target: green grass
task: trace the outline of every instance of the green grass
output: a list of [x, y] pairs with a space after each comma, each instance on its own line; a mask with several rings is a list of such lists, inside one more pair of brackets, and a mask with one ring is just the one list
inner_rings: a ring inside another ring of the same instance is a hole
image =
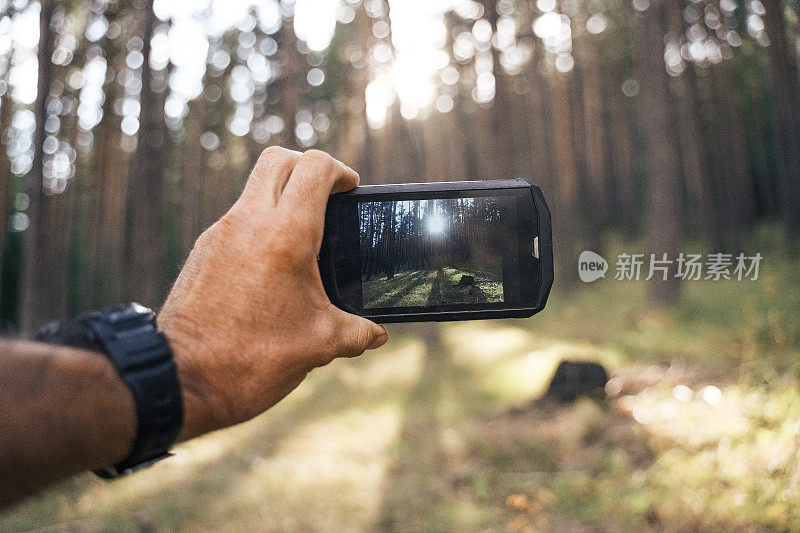
[[[363, 299], [365, 308], [430, 306], [452, 303], [494, 303], [503, 301], [502, 281], [493, 281], [502, 277], [498, 272], [495, 276], [487, 276], [484, 272], [467, 267], [461, 268], [445, 267], [438, 270], [423, 270], [403, 271], [396, 274], [391, 278], [378, 278], [363, 283]], [[460, 286], [459, 282], [464, 275], [475, 277], [475, 286]]]
[[[800, 530], [800, 302], [799, 260], [782, 254], [780, 246], [767, 246], [761, 279], [754, 282], [687, 282], [680, 305], [653, 311], [645, 300], [646, 284], [603, 279], [568, 294], [556, 289], [544, 313], [531, 319], [390, 327], [390, 344], [355, 360], [342, 360], [316, 372], [282, 403], [251, 422], [181, 445], [173, 458], [123, 480], [105, 484], [85, 474], [49, 490], [0, 515], [0, 532], [55, 526], [55, 530], [197, 530], [340, 531], [387, 530], [412, 531], [640, 530], [783, 531]], [[557, 363], [564, 358], [602, 361], [613, 373], [607, 402], [582, 400], [566, 407], [531, 402], [542, 393]]]
[[425, 305], [429, 297], [436, 275], [436, 271], [403, 271], [396, 274], [391, 279], [383, 278], [374, 279], [363, 283], [363, 299], [365, 308], [418, 306]]

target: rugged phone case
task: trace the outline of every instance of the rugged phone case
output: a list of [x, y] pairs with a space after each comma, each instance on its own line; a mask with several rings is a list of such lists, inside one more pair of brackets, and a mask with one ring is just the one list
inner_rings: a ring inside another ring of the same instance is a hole
[[504, 318], [527, 318], [541, 311], [545, 306], [553, 281], [552, 231], [550, 213], [540, 188], [524, 179], [504, 179], [499, 180], [422, 183], [360, 186], [350, 191], [331, 196], [326, 213], [326, 226], [319, 257], [320, 272], [325, 290], [332, 303], [343, 309], [353, 313], [343, 302], [337, 286], [334, 253], [336, 242], [335, 218], [340, 204], [345, 200], [354, 198], [358, 201], [386, 201], [399, 199], [414, 193], [441, 193], [442, 198], [467, 191], [484, 191], [498, 189], [528, 189], [533, 199], [538, 221], [539, 270], [540, 282], [535, 304], [531, 307], [520, 307], [501, 309], [457, 311], [402, 312], [387, 314], [358, 313], [376, 322], [382, 323], [465, 320]]

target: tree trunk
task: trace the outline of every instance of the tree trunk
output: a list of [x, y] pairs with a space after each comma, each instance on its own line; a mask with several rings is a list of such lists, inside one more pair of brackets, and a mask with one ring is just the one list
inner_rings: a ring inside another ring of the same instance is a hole
[[370, 183], [375, 184], [385, 184], [390, 182], [390, 167], [389, 162], [399, 147], [393, 145], [392, 139], [393, 125], [393, 121], [400, 119], [398, 116], [392, 116], [393, 105], [387, 112], [389, 115], [386, 123], [381, 129], [371, 131], [371, 136], [375, 143], [375, 147], [371, 164], [373, 170], [370, 179]]
[[[367, 145], [370, 133], [366, 113], [365, 92], [369, 82], [369, 67], [367, 61], [360, 68], [350, 67], [349, 82], [351, 94], [347, 95], [347, 117], [344, 130], [338, 146], [340, 160], [352, 168], [358, 169], [359, 163]], [[354, 21], [356, 36], [366, 56], [369, 52], [368, 44], [371, 36], [371, 20], [363, 6], [357, 9]]]
[[503, 177], [500, 171], [500, 158], [496, 153], [496, 140], [493, 130], [494, 126], [493, 115], [493, 109], [482, 104], [474, 104], [472, 112], [472, 116], [474, 128], [474, 147], [477, 175], [477, 179], [490, 179]]
[[284, 19], [279, 34], [281, 48], [286, 56], [286, 61], [281, 78], [281, 92], [283, 111], [285, 118], [285, 147], [294, 150], [301, 150], [295, 133], [297, 113], [300, 109], [301, 65], [301, 58], [297, 46], [297, 39], [291, 19]]
[[373, 132], [376, 139], [376, 147], [373, 164], [374, 170], [374, 182], [379, 184], [403, 182], [408, 183], [422, 180], [425, 175], [424, 132], [414, 128], [414, 124], [406, 121], [401, 115], [399, 102], [395, 102], [388, 110], [388, 116], [386, 124], [379, 130]]
[[552, 188], [554, 183], [551, 157], [552, 137], [551, 125], [546, 109], [549, 104], [547, 100], [547, 84], [535, 61], [529, 65], [528, 75], [530, 83], [530, 88], [527, 94], [527, 102], [528, 106], [527, 119], [528, 130], [527, 137], [530, 145], [529, 150], [531, 166], [530, 175], [533, 181], [539, 185], [546, 192]]
[[[224, 164], [221, 168], [204, 170], [202, 174], [200, 195], [201, 199], [201, 217], [198, 222], [200, 231], [211, 226], [216, 221], [231, 207], [234, 198], [238, 198], [243, 188], [243, 182], [238, 182], [240, 186], [231, 185], [236, 182], [236, 177], [242, 174], [241, 163], [234, 162], [233, 154], [242, 148], [236, 144], [240, 139], [228, 130], [223, 122], [217, 132], [220, 138], [220, 148], [216, 151], [225, 153]], [[241, 177], [246, 180], [247, 176], [252, 168], [246, 168], [246, 175]]]
[[165, 91], [158, 93], [152, 88], [153, 72], [149, 60], [153, 28], [157, 20], [152, 9], [152, 0], [146, 0], [141, 10], [143, 50], [144, 59], [141, 76], [142, 84], [140, 100], [140, 125], [132, 175], [130, 181], [131, 204], [129, 212], [131, 226], [130, 259], [131, 292], [135, 300], [147, 306], [158, 307], [162, 302], [166, 286], [165, 248], [164, 175], [168, 152], [168, 141], [164, 118], [164, 107]]
[[[659, 261], [665, 253], [672, 262], [677, 258], [681, 240], [681, 186], [679, 170], [679, 155], [674, 134], [672, 114], [670, 107], [669, 81], [664, 62], [664, 29], [666, 25], [664, 0], [653, 0], [641, 16], [637, 32], [639, 55], [643, 115], [642, 119], [645, 133], [645, 150], [647, 155], [650, 180], [649, 207], [650, 250]], [[680, 291], [680, 280], [675, 275], [674, 263], [669, 269], [665, 281], [660, 273], [656, 273], [651, 280], [650, 293], [654, 303], [661, 304], [678, 299]]]
[[724, 211], [724, 243], [728, 252], [736, 254], [740, 251], [754, 220], [754, 206], [752, 202], [754, 191], [750, 176], [746, 142], [744, 134], [739, 105], [736, 99], [738, 92], [733, 79], [734, 74], [729, 60], [723, 60], [720, 64], [712, 66], [713, 85], [715, 89], [714, 99], [718, 107], [717, 117], [720, 122], [720, 138], [725, 143], [723, 174], [725, 179], [720, 182], [719, 195]]
[[588, 183], [587, 222], [588, 235], [592, 248], [600, 254], [603, 248], [603, 230], [607, 220], [606, 205], [606, 190], [607, 184], [604, 139], [602, 88], [596, 39], [594, 35], [585, 34], [576, 48], [581, 62], [584, 122], [585, 175]]
[[800, 236], [800, 181], [800, 152], [797, 148], [797, 143], [800, 138], [800, 94], [797, 69], [790, 47], [787, 42], [787, 33], [782, 0], [764, 0], [765, 13], [764, 17], [765, 29], [771, 45], [767, 49], [769, 59], [772, 107], [774, 122], [780, 204], [783, 219], [789, 236], [795, 238]]
[[45, 320], [57, 318], [50, 304], [50, 295], [46, 293], [47, 281], [47, 264], [42, 261], [47, 244], [47, 227], [43, 219], [47, 201], [44, 189], [44, 159], [43, 144], [46, 133], [44, 124], [47, 114], [47, 102], [53, 75], [53, 64], [51, 60], [55, 42], [55, 34], [51, 27], [51, 22], [55, 9], [55, 0], [42, 0], [40, 15], [40, 37], [38, 53], [39, 73], [35, 106], [36, 127], [33, 137], [33, 147], [34, 151], [32, 165], [27, 181], [27, 189], [30, 202], [28, 213], [30, 224], [25, 233], [24, 242], [22, 284], [22, 301], [20, 326], [23, 333], [29, 335], [36, 331]]
[[504, 179], [516, 177], [517, 167], [522, 154], [528, 148], [520, 143], [524, 138], [522, 134], [522, 123], [515, 108], [517, 99], [511, 87], [512, 80], [510, 75], [506, 73], [500, 63], [499, 53], [494, 47], [494, 73], [496, 85], [496, 92], [494, 101], [492, 102], [493, 122], [492, 132], [496, 149], [498, 166], [495, 175]]
[[[73, 298], [71, 288], [75, 287], [73, 280], [77, 278], [79, 265], [74, 262], [72, 252], [75, 242], [75, 236], [80, 221], [78, 203], [80, 191], [80, 181], [77, 177], [85, 167], [86, 157], [78, 148], [78, 140], [82, 130], [80, 125], [78, 109], [80, 101], [80, 90], [68, 85], [62, 99], [70, 103], [70, 110], [62, 118], [62, 131], [65, 135], [68, 144], [74, 151], [73, 171], [65, 185], [65, 190], [59, 195], [59, 216], [55, 251], [57, 255], [56, 268], [53, 273], [54, 292], [62, 296], [63, 300], [58, 304], [63, 306], [63, 316], [68, 316], [80, 308], [80, 300]], [[83, 69], [85, 64], [88, 41], [85, 37], [85, 24], [77, 31], [78, 43], [68, 69]], [[90, 5], [76, 7], [77, 14], [84, 24], [88, 23]]]
[[696, 210], [697, 222], [707, 244], [712, 251], [721, 251], [723, 244], [722, 215], [715, 184], [714, 174], [709, 164], [710, 158], [708, 153], [709, 139], [704, 129], [704, 124], [700, 109], [701, 104], [698, 95], [699, 88], [694, 64], [689, 63], [683, 73], [674, 79], [680, 100], [679, 117], [683, 124], [681, 145], [683, 158], [683, 167], [688, 191], [690, 192]]
[[[93, 175], [89, 177], [89, 205], [87, 210], [88, 236], [88, 286], [85, 292], [85, 308], [110, 305], [123, 299], [124, 293], [124, 259], [126, 196], [129, 155], [121, 149], [121, 118], [113, 112], [113, 103], [117, 93], [116, 81], [105, 87], [106, 101], [103, 106], [103, 119], [96, 130], [92, 167]], [[106, 56], [110, 64], [113, 53], [109, 50]]]
[[[87, 163], [87, 172], [77, 175], [83, 201], [81, 221], [86, 238], [86, 254], [83, 289], [81, 293], [80, 309], [85, 310], [114, 304], [123, 301], [125, 281], [125, 252], [127, 187], [130, 155], [121, 148], [121, 117], [114, 112], [114, 103], [121, 94], [121, 86], [117, 80], [120, 64], [124, 65], [125, 50], [120, 50], [119, 41], [103, 37], [97, 44], [106, 59], [106, 79], [102, 88], [104, 96], [101, 122], [95, 127], [91, 161]], [[124, 23], [119, 6], [109, 6], [104, 16], [111, 22]]]
[[[701, 102], [698, 96], [699, 88], [695, 63], [686, 60], [685, 71], [671, 80], [678, 100], [676, 117], [681, 127], [679, 136], [683, 171], [698, 226], [701, 234], [711, 251], [721, 251], [723, 243], [721, 207], [717, 199], [713, 170], [710, 166], [709, 141], [701, 112]], [[687, 29], [683, 14], [684, 5], [682, 0], [667, 0], [666, 6], [670, 30], [677, 35], [683, 35]]]
[[8, 153], [8, 132], [13, 114], [13, 103], [10, 95], [11, 91], [7, 84], [12, 57], [10, 52], [7, 58], [7, 65], [2, 77], [6, 90], [0, 101], [0, 310], [2, 306], [2, 285], [4, 274], [2, 269], [7, 237], [9, 230], [8, 224], [11, 216], [13, 181]]
[[550, 76], [550, 84], [552, 107], [552, 114], [554, 132], [557, 187], [553, 211], [554, 254], [558, 257], [557, 263], [559, 267], [558, 278], [568, 287], [572, 287], [577, 281], [577, 262], [580, 244], [580, 237], [577, 221], [579, 201], [577, 173], [573, 140], [571, 100], [568, 91], [568, 74], [553, 72]]
[[456, 109], [444, 114], [434, 109], [422, 125], [424, 133], [425, 147], [425, 179], [430, 181], [463, 180], [467, 176], [466, 157], [464, 147], [466, 143], [464, 133], [459, 124]]
[[[51, 59], [56, 37], [52, 22], [60, 17], [56, 12], [62, 7], [56, 2], [42, 3], [40, 19], [39, 78], [36, 106], [36, 129], [34, 135], [34, 157], [28, 184], [30, 201], [29, 214], [30, 225], [26, 233], [23, 278], [23, 300], [21, 330], [29, 335], [46, 321], [67, 318], [67, 287], [69, 263], [69, 252], [72, 232], [75, 196], [75, 188], [68, 183], [64, 192], [55, 192], [45, 187], [43, 142], [46, 136], [44, 124], [48, 117], [47, 104], [52, 82], [55, 77], [55, 70]], [[74, 145], [77, 137], [77, 124], [72, 124], [70, 144]], [[82, 57], [82, 46], [74, 54], [76, 61]], [[68, 130], [70, 121], [63, 122]]]
[[424, 175], [426, 181], [439, 181], [447, 179], [447, 160], [448, 156], [447, 151], [447, 133], [449, 132], [444, 131], [442, 117], [438, 112], [432, 111], [423, 124], [425, 140], [425, 170]]
[[612, 68], [612, 86], [609, 94], [611, 132], [613, 132], [611, 149], [614, 180], [615, 199], [613, 203], [616, 213], [616, 218], [624, 239], [630, 241], [637, 235], [639, 210], [633, 168], [633, 153], [630, 116], [627, 98], [622, 90], [623, 78], [620, 67]]
[[[481, 118], [481, 122], [486, 122], [490, 129], [484, 133], [491, 137], [491, 142], [494, 154], [495, 166], [492, 170], [491, 177], [502, 178], [513, 178], [515, 171], [515, 159], [520, 158], [517, 143], [522, 137], [517, 134], [520, 130], [519, 118], [514, 112], [514, 94], [511, 86], [512, 78], [503, 69], [500, 59], [500, 51], [496, 46], [491, 47], [493, 68], [492, 73], [495, 80], [495, 95], [486, 112], [490, 116]], [[481, 0], [484, 10], [484, 15], [491, 25], [493, 35], [496, 35], [499, 16], [495, 0]]]
[[181, 214], [181, 249], [184, 259], [193, 248], [196, 239], [202, 231], [202, 201], [204, 165], [204, 150], [199, 140], [205, 129], [205, 120], [208, 102], [202, 93], [197, 99], [190, 103], [190, 108], [185, 121], [185, 130], [186, 140], [182, 179], [183, 186], [181, 192], [182, 205]]
[[754, 102], [745, 119], [747, 126], [746, 133], [751, 147], [750, 154], [755, 176], [756, 196], [756, 214], [765, 220], [772, 222], [779, 220], [780, 214], [777, 180], [774, 164], [774, 159], [770, 149], [772, 145], [772, 122], [768, 113], [762, 113], [765, 108], [761, 99], [768, 100], [768, 94], [764, 80], [760, 80], [764, 85], [763, 93], [759, 92], [759, 99]]

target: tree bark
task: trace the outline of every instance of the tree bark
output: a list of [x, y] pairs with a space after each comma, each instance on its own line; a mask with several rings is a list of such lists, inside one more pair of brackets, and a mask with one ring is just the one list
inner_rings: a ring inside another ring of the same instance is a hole
[[[697, 224], [701, 234], [711, 251], [722, 251], [723, 245], [722, 214], [715, 183], [713, 170], [710, 165], [709, 140], [701, 112], [701, 102], [697, 95], [700, 90], [697, 78], [696, 65], [691, 61], [686, 61], [684, 72], [672, 78], [672, 83], [678, 103], [676, 117], [680, 127], [680, 149], [682, 157], [682, 166], [688, 192], [693, 205]], [[666, 5], [670, 30], [677, 35], [684, 35], [687, 29], [683, 14], [684, 3], [680, 0], [668, 0]]]
[[7, 237], [9, 230], [9, 222], [12, 210], [12, 203], [13, 177], [11, 173], [10, 160], [8, 156], [8, 138], [10, 125], [13, 114], [13, 105], [8, 84], [8, 77], [13, 54], [9, 52], [7, 59], [7, 65], [2, 77], [6, 90], [0, 101], [0, 308], [2, 308], [2, 282], [4, 278], [2, 269]]
[[294, 150], [301, 150], [295, 133], [296, 127], [296, 116], [300, 108], [301, 67], [300, 56], [297, 46], [297, 39], [291, 19], [284, 19], [279, 34], [280, 42], [286, 61], [281, 78], [281, 91], [282, 103], [285, 119], [285, 147]]
[[[68, 144], [74, 152], [73, 171], [66, 182], [64, 191], [58, 195], [58, 216], [53, 237], [56, 267], [52, 273], [53, 292], [59, 295], [57, 302], [61, 309], [60, 314], [65, 317], [80, 308], [80, 300], [70, 298], [72, 282], [78, 274], [78, 265], [73, 262], [72, 250], [75, 244], [75, 237], [80, 221], [78, 204], [80, 189], [80, 181], [77, 177], [85, 167], [86, 159], [78, 148], [78, 139], [82, 130], [79, 120], [80, 91], [67, 83], [62, 100], [68, 102], [69, 112], [62, 115], [61, 130]], [[72, 14], [84, 22], [77, 31], [78, 43], [66, 72], [84, 68], [88, 41], [85, 37], [85, 29], [90, 17], [90, 5], [73, 7]]]
[[465, 147], [466, 141], [463, 131], [458, 123], [457, 113], [455, 109], [447, 113], [440, 113], [434, 109], [423, 124], [425, 147], [425, 178], [429, 181], [463, 180], [467, 178]]
[[764, 17], [765, 29], [771, 45], [767, 48], [769, 60], [772, 107], [775, 133], [776, 154], [779, 177], [778, 181], [781, 211], [788, 235], [793, 238], [800, 236], [800, 181], [800, 151], [797, 147], [797, 143], [800, 138], [800, 93], [797, 68], [791, 49], [787, 41], [787, 32], [782, 0], [764, 0], [765, 13]]
[[473, 108], [472, 118], [474, 127], [474, 136], [473, 140], [477, 174], [477, 179], [485, 179], [502, 178], [500, 167], [500, 158], [496, 151], [496, 146], [497, 140], [494, 135], [493, 109], [483, 104], [475, 104]]
[[611, 68], [612, 76], [612, 86], [609, 93], [610, 117], [610, 125], [613, 132], [611, 146], [614, 190], [616, 198], [613, 203], [616, 213], [616, 219], [624, 239], [629, 241], [635, 238], [637, 234], [639, 213], [633, 169], [633, 153], [630, 114], [627, 98], [622, 91], [623, 77], [620, 68]]
[[[519, 132], [519, 119], [514, 110], [514, 102], [515, 96], [511, 87], [512, 77], [505, 72], [500, 62], [500, 50], [495, 46], [491, 46], [493, 68], [492, 72], [495, 80], [495, 94], [489, 110], [491, 118], [488, 119], [491, 129], [488, 133], [492, 138], [496, 166], [493, 170], [492, 176], [502, 178], [513, 178], [515, 171], [515, 159], [520, 158], [517, 143], [522, 137], [514, 134]], [[491, 25], [493, 36], [496, 35], [499, 16], [495, 0], [481, 0], [484, 10], [484, 15]]]
[[[645, 146], [650, 177], [649, 216], [650, 249], [657, 259], [662, 259], [663, 254], [673, 261], [677, 258], [681, 240], [681, 186], [679, 168], [679, 155], [674, 134], [673, 119], [670, 107], [669, 81], [664, 62], [664, 29], [666, 25], [664, 0], [653, 0], [641, 16], [637, 31], [639, 55]], [[661, 304], [676, 300], [680, 293], [680, 280], [675, 275], [675, 264], [668, 269], [666, 281], [658, 273], [651, 279], [650, 294], [654, 303]]]
[[[105, 56], [108, 71], [103, 90], [105, 97], [102, 108], [103, 116], [94, 133], [94, 143], [91, 166], [91, 175], [84, 179], [88, 203], [85, 214], [87, 229], [87, 285], [83, 293], [83, 308], [88, 309], [110, 305], [122, 301], [125, 295], [125, 247], [127, 192], [130, 156], [121, 149], [121, 117], [114, 112], [114, 102], [119, 97], [120, 86], [115, 77], [124, 59], [124, 54], [112, 39], [104, 38], [99, 44]], [[120, 21], [119, 10], [105, 14], [111, 21]]]
[[130, 192], [131, 204], [129, 212], [131, 227], [131, 238], [129, 251], [131, 292], [136, 301], [154, 308], [160, 306], [166, 289], [164, 176], [168, 152], [168, 138], [164, 120], [164, 92], [158, 93], [152, 88], [153, 74], [149, 61], [154, 24], [158, 21], [152, 9], [152, 0], [145, 0], [141, 8], [143, 50], [144, 59], [141, 75], [142, 86], [140, 100], [140, 125], [132, 175], [130, 181]]
[[190, 103], [190, 108], [185, 123], [185, 129], [186, 141], [182, 180], [183, 187], [181, 193], [182, 202], [181, 217], [181, 249], [183, 257], [187, 257], [202, 229], [202, 207], [204, 163], [204, 150], [199, 139], [205, 130], [205, 120], [208, 102], [202, 93], [197, 99]]
[[390, 182], [390, 166], [388, 162], [391, 160], [393, 154], [400, 149], [392, 143], [393, 121], [398, 120], [398, 116], [392, 116], [392, 111], [394, 106], [387, 111], [388, 115], [386, 124], [381, 128], [372, 132], [371, 135], [374, 141], [375, 147], [371, 164], [373, 171], [370, 177], [370, 183], [375, 184], [385, 184]]
[[574, 153], [571, 100], [568, 91], [568, 82], [569, 74], [554, 72], [550, 74], [550, 86], [554, 135], [557, 187], [553, 211], [554, 254], [559, 258], [557, 262], [559, 268], [558, 277], [568, 288], [574, 286], [577, 281], [577, 262], [580, 243], [579, 227], [577, 221], [579, 204], [578, 177]]
[[716, 90], [714, 99], [718, 107], [718, 118], [720, 122], [720, 140], [724, 140], [724, 147], [722, 151], [724, 162], [723, 170], [724, 180], [720, 182], [719, 195], [724, 212], [724, 229], [723, 236], [725, 247], [729, 253], [739, 253], [754, 221], [754, 207], [753, 202], [754, 188], [750, 176], [748, 154], [739, 105], [737, 98], [738, 92], [734, 82], [734, 74], [728, 59], [712, 67], [713, 85]]
[[[339, 159], [352, 168], [358, 169], [359, 163], [369, 141], [370, 131], [366, 114], [365, 92], [369, 82], [369, 68], [366, 61], [360, 68], [352, 67], [349, 74], [349, 82], [351, 94], [347, 96], [347, 116], [345, 128], [339, 144]], [[357, 8], [354, 23], [356, 36], [366, 57], [369, 52], [368, 44], [371, 36], [371, 20], [363, 6]]]
[[531, 167], [530, 174], [534, 182], [541, 186], [544, 191], [549, 191], [553, 186], [553, 165], [551, 156], [553, 143], [551, 142], [552, 136], [551, 121], [547, 120], [548, 115], [546, 109], [549, 104], [547, 100], [547, 83], [534, 60], [528, 67], [528, 75], [530, 86], [527, 96], [527, 102], [528, 106], [527, 117], [529, 149]]
[[583, 125], [585, 157], [585, 174], [588, 184], [587, 221], [588, 237], [594, 250], [601, 253], [603, 246], [603, 230], [607, 220], [606, 203], [606, 190], [607, 184], [605, 155], [602, 88], [598, 55], [594, 36], [585, 34], [575, 47], [581, 61], [583, 106], [584, 116]]
[[34, 152], [31, 170], [27, 179], [27, 190], [30, 202], [28, 210], [29, 226], [25, 232], [24, 242], [22, 282], [22, 298], [20, 328], [24, 334], [32, 334], [45, 320], [58, 318], [49, 304], [50, 299], [47, 293], [47, 264], [42, 261], [47, 244], [47, 226], [43, 218], [47, 200], [44, 189], [44, 159], [43, 144], [46, 133], [44, 127], [47, 111], [47, 102], [53, 75], [53, 64], [51, 60], [55, 42], [55, 34], [51, 27], [51, 23], [55, 10], [55, 0], [42, 0], [40, 15], [40, 39], [38, 51], [39, 75], [35, 108], [36, 125], [33, 137], [33, 146]]
[[683, 166], [687, 187], [696, 208], [697, 223], [707, 244], [712, 251], [721, 251], [723, 247], [723, 238], [721, 204], [717, 201], [718, 196], [713, 171], [710, 165], [708, 136], [704, 128], [704, 122], [700, 111], [701, 105], [698, 95], [699, 88], [694, 64], [689, 63], [683, 73], [674, 80], [680, 100], [679, 117], [683, 124], [681, 150], [683, 157]]

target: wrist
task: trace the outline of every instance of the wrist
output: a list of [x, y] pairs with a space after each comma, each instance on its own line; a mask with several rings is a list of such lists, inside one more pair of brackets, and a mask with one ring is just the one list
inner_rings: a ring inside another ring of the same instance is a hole
[[135, 303], [84, 314], [66, 323], [55, 323], [45, 326], [36, 337], [50, 343], [93, 349], [102, 353], [111, 364], [132, 396], [135, 408], [136, 422], [135, 438], [129, 454], [120, 461], [94, 471], [99, 476], [110, 480], [137, 471], [169, 456], [169, 449], [176, 441], [183, 428], [184, 403], [176, 365], [166, 336], [157, 330], [154, 312]]
[[198, 336], [186, 322], [160, 315], [157, 319], [157, 326], [167, 339], [171, 349], [183, 395], [184, 409], [184, 424], [177, 441], [185, 441], [225, 426], [222, 413], [209, 379], [195, 363], [200, 355], [199, 351], [208, 349], [207, 345], [197, 342]]
[[76, 353], [61, 352], [78, 361], [79, 365], [91, 379], [93, 389], [99, 398], [114, 398], [113, 402], [96, 402], [98, 426], [95, 432], [88, 431], [88, 440], [92, 443], [89, 447], [97, 452], [92, 464], [88, 465], [91, 470], [121, 461], [130, 453], [136, 437], [136, 411], [134, 398], [130, 390], [125, 384], [111, 362], [100, 352], [65, 347], [57, 349]]

